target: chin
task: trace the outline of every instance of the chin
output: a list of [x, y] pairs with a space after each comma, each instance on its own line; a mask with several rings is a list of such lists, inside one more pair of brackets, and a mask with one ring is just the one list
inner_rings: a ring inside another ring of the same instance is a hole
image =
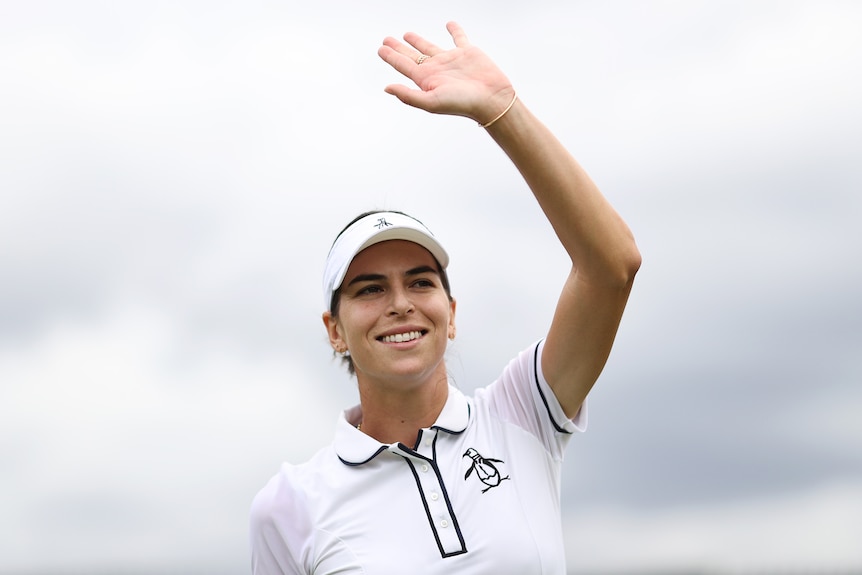
[[[362, 372], [364, 376], [372, 380], [397, 382], [400, 386], [414, 386], [423, 384], [428, 380], [434, 379], [434, 375], [441, 367], [442, 361], [432, 363], [421, 361], [403, 361], [396, 363], [375, 371], [374, 373]], [[356, 373], [361, 373], [358, 369]], [[445, 374], [445, 367], [443, 371]]]

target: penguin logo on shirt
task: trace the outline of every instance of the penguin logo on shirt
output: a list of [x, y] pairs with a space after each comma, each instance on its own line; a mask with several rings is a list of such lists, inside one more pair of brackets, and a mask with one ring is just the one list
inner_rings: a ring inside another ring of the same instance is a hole
[[461, 457], [469, 457], [472, 461], [470, 466], [465, 475], [465, 481], [475, 471], [476, 475], [483, 484], [487, 486], [481, 493], [485, 493], [492, 488], [499, 486], [502, 481], [510, 479], [509, 476], [502, 477], [495, 463], [505, 463], [501, 459], [485, 458], [473, 448], [469, 448]]

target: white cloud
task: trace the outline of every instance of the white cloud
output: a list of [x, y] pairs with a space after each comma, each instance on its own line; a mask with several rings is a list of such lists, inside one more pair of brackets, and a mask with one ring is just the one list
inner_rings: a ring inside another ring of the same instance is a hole
[[[59, 568], [67, 564], [106, 568], [131, 561], [163, 567], [201, 562], [201, 549], [209, 549], [213, 564], [245, 561], [241, 542], [245, 540], [247, 510], [253, 495], [276, 470], [280, 459], [301, 460], [313, 453], [331, 432], [336, 413], [333, 392], [319, 383], [321, 374], [306, 372], [291, 355], [248, 363], [229, 347], [211, 345], [201, 350], [188, 350], [170, 318], [153, 309], [119, 309], [100, 322], [58, 325], [33, 345], [4, 350], [0, 360], [0, 428], [5, 439], [0, 445], [4, 465], [2, 497], [4, 536], [0, 549], [4, 569]], [[331, 417], [320, 419], [310, 406], [330, 406]], [[51, 554], [40, 553], [46, 538], [53, 541]]]
[[754, 500], [739, 500], [691, 506], [675, 509], [655, 509], [644, 511], [616, 508], [598, 508], [573, 514], [566, 523], [567, 550], [571, 573], [709, 572], [714, 573], [787, 572], [844, 572], [862, 569], [862, 551], [858, 545], [858, 534], [862, 532], [862, 484], [851, 482], [837, 482], [793, 493], [785, 493]]

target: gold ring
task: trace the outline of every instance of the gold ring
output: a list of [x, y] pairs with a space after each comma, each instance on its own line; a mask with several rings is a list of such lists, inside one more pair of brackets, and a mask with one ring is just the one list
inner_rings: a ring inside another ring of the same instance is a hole
[[420, 65], [430, 57], [430, 56], [423, 54], [421, 54], [417, 59], [417, 65]]

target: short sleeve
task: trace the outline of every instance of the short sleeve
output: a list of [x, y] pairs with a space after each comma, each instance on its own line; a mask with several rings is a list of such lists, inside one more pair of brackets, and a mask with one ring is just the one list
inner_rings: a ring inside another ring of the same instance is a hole
[[569, 419], [553, 391], [545, 379], [542, 368], [541, 356], [545, 340], [541, 340], [536, 346], [534, 362], [536, 374], [536, 382], [535, 391], [538, 395], [547, 409], [552, 422], [561, 431], [570, 434], [574, 432], [585, 432], [587, 428], [588, 418], [587, 402], [586, 398], [573, 418]]
[[498, 379], [486, 388], [477, 390], [475, 396], [477, 401], [487, 403], [489, 411], [496, 417], [522, 428], [538, 438], [541, 443], [554, 459], [561, 460], [565, 449], [573, 433], [586, 431], [587, 421], [587, 407], [586, 400], [574, 418], [567, 418], [563, 409], [544, 377], [541, 368], [541, 356], [544, 340], [540, 340], [518, 354], [505, 368]]
[[250, 539], [253, 575], [309, 575], [304, 565], [313, 544], [312, 539], [313, 530], [303, 491], [293, 489], [287, 478], [287, 474], [283, 471], [273, 477], [256, 496], [252, 504], [250, 516]]

